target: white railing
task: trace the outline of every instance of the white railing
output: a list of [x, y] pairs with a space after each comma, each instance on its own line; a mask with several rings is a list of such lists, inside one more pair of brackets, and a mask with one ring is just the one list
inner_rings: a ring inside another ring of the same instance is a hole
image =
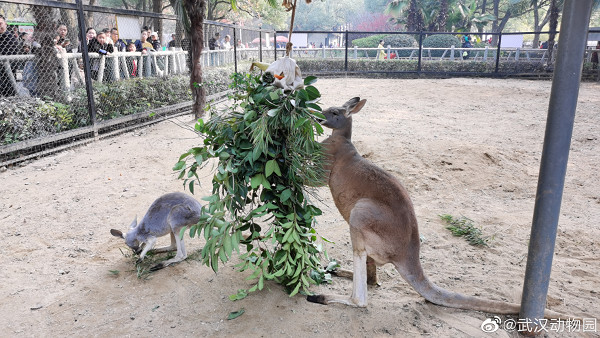
[[[457, 61], [463, 59], [456, 55], [465, 51], [469, 52], [469, 60], [480, 60], [484, 61], [495, 60], [497, 49], [496, 47], [486, 46], [483, 48], [465, 48], [452, 46], [448, 48], [443, 48], [423, 47], [421, 57], [424, 60], [444, 60]], [[542, 62], [546, 60], [548, 53], [547, 49], [521, 48], [501, 48], [501, 59], [506, 61], [510, 60], [519, 61], [538, 61]], [[293, 48], [291, 55], [294, 58], [344, 58], [346, 49], [342, 47], [332, 48], [323, 47], [321, 48]], [[397, 47], [387, 46], [384, 50], [387, 55], [395, 54], [397, 59], [402, 59], [407, 60], [418, 59], [419, 47]], [[348, 59], [377, 59], [378, 48], [360, 48], [355, 46], [348, 48]], [[435, 56], [431, 55], [436, 51], [442, 51], [442, 56]], [[278, 53], [283, 53], [285, 49], [277, 49]], [[399, 57], [400, 54], [408, 54], [408, 56]], [[376, 56], [369, 56], [369, 53]], [[391, 60], [388, 57], [384, 60]]]

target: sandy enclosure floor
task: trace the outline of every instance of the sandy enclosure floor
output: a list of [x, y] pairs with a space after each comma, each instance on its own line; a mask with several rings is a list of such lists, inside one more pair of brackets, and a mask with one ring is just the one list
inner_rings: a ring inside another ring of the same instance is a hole
[[[216, 274], [193, 258], [151, 275], [148, 279], [138, 279], [132, 259], [121, 254], [125, 244], [109, 234], [111, 227], [125, 230], [136, 214], [141, 217], [154, 199], [166, 192], [184, 190], [171, 169], [181, 153], [201, 142], [194, 133], [168, 121], [52, 156], [0, 173], [0, 290], [1, 336], [176, 336], [366, 336], [512, 336], [504, 330], [484, 335], [479, 326], [490, 314], [439, 307], [426, 302], [388, 265], [378, 268], [381, 287], [369, 287], [369, 306], [360, 310], [339, 305], [323, 306], [306, 302], [302, 296], [289, 298], [276, 283], [236, 303], [227, 298], [238, 289], [249, 287], [245, 273], [236, 272], [231, 261]], [[366, 107], [354, 118], [353, 140], [360, 153], [398, 178], [406, 186], [413, 199], [424, 240], [420, 255], [426, 274], [439, 286], [465, 294], [514, 302], [520, 301], [551, 82], [489, 79], [402, 80], [324, 79], [317, 81], [324, 107], [339, 105], [355, 95], [368, 100]], [[563, 201], [547, 307], [556, 311], [588, 317], [600, 317], [600, 192], [598, 188], [600, 155], [600, 84], [584, 83], [581, 87]], [[351, 268], [351, 249], [348, 229], [334, 205], [327, 188], [319, 189], [324, 215], [319, 219], [318, 232], [337, 244], [326, 244], [330, 256]], [[482, 227], [484, 234], [496, 236], [490, 248], [471, 247], [464, 239], [453, 237], [440, 220], [438, 214], [465, 215]], [[334, 277], [333, 284], [313, 288], [316, 293], [351, 293], [351, 281]], [[185, 237], [188, 253], [202, 248], [203, 240]], [[228, 313], [244, 308], [245, 314], [234, 320], [226, 320]], [[197, 195], [207, 195], [210, 188], [208, 171], [203, 186]], [[178, 124], [194, 125], [192, 116], [177, 119]], [[158, 244], [169, 243], [166, 236]]]

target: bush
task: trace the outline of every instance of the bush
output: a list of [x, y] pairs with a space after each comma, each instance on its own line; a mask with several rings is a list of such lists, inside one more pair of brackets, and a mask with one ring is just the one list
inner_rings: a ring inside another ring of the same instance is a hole
[[[385, 42], [385, 46], [390, 45], [392, 48], [397, 47], [405, 48], [406, 47], [418, 47], [418, 43], [412, 35], [404, 34], [392, 34], [384, 37], [383, 39]], [[408, 50], [399, 50], [398, 53], [398, 57], [409, 57], [412, 51]], [[418, 52], [414, 54], [418, 56]]]
[[[458, 38], [452, 35], [442, 34], [435, 35], [431, 35], [427, 37], [423, 40], [423, 48], [449, 48], [454, 45], [457, 49], [461, 47], [461, 44]], [[441, 57], [445, 51], [440, 50], [431, 50], [431, 57]], [[461, 52], [455, 49], [455, 57], [459, 57]], [[448, 53], [445, 55], [449, 55]]]
[[63, 104], [55, 102], [47, 102], [38, 98], [20, 97], [0, 98], [0, 145], [4, 145], [14, 143], [28, 139], [49, 135], [76, 127], [78, 122], [73, 111], [67, 106]]
[[[383, 38], [387, 35], [383, 34], [379, 34], [375, 35], [372, 35], [368, 37], [352, 40], [352, 46], [355, 46], [359, 48], [376, 48], [378, 45], [380, 40], [385, 39]], [[373, 50], [372, 51], [368, 51], [367, 53], [369, 57], [375, 57], [377, 52], [377, 51]]]
[[[14, 97], [0, 99], [0, 146], [29, 139], [47, 136], [60, 132], [90, 125], [91, 121], [88, 110], [88, 102], [87, 93], [85, 87], [81, 87], [72, 92], [72, 100], [68, 103], [60, 103], [46, 99], [27, 97]], [[189, 75], [180, 75], [166, 78], [155, 77], [145, 78], [137, 78], [109, 83], [94, 83], [93, 90], [97, 121], [107, 120], [193, 100], [189, 86]], [[230, 75], [234, 73], [233, 67], [221, 67], [204, 70], [204, 85], [206, 89], [206, 94], [210, 95], [226, 91], [230, 82]]]
[[[404, 34], [377, 34], [364, 38], [356, 39], [352, 41], [352, 45], [361, 48], [374, 48], [378, 47], [380, 40], [384, 40], [386, 48], [389, 44], [392, 48], [397, 47], [418, 47], [418, 43], [412, 35]], [[406, 50], [402, 51], [398, 51], [399, 57], [409, 57], [412, 51]], [[373, 50], [368, 52], [369, 57], [375, 57], [377, 52], [378, 51]]]

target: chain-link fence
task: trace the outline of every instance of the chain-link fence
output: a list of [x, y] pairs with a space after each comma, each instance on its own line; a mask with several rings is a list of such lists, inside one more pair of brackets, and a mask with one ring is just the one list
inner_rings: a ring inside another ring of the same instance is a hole
[[[0, 1], [0, 123], [0, 167], [123, 131], [137, 126], [189, 111], [193, 100], [190, 88], [190, 42], [176, 16], [116, 8], [104, 8], [64, 2], [48, 2], [32, 0], [20, 5], [17, 0]], [[204, 27], [204, 49], [201, 58], [207, 95], [215, 97], [227, 90], [230, 74], [254, 60], [262, 60], [262, 47], [252, 44], [252, 40], [269, 35], [268, 31], [207, 21]], [[210, 48], [210, 38], [219, 32], [220, 37], [215, 48]]]
[[[549, 32], [483, 33], [376, 32], [330, 31], [300, 31], [294, 33], [294, 46], [292, 55], [298, 62], [303, 73], [319, 75], [352, 74], [367, 76], [371, 74], [404, 76], [413, 74], [435, 76], [511, 76], [549, 78], [552, 74], [552, 66], [559, 43], [549, 46], [547, 41]], [[596, 41], [590, 41], [584, 59], [584, 79], [598, 79], [598, 56], [600, 44], [596, 45]], [[285, 47], [283, 43], [274, 48], [279, 58], [284, 55]], [[590, 40], [598, 40], [589, 34]]]

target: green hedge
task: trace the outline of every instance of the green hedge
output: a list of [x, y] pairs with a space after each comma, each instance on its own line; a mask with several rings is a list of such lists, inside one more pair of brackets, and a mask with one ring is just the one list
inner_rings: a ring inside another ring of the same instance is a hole
[[[451, 73], [458, 72], [481, 73], [493, 73], [495, 70], [495, 60], [491, 58], [488, 62], [478, 61], [450, 61], [422, 60], [421, 69], [424, 72], [430, 72]], [[350, 59], [348, 62], [348, 72], [402, 72], [417, 71], [418, 64], [418, 60], [378, 60], [360, 59], [356, 60]], [[328, 71], [344, 71], [344, 60], [320, 59], [313, 60], [296, 60], [303, 73], [312, 74]], [[538, 62], [514, 61], [501, 61], [499, 65], [499, 74], [539, 73], [541, 75], [548, 75], [544, 66]], [[388, 76], [384, 73], [377, 76], [381, 77]]]
[[[368, 37], [352, 40], [352, 45], [361, 48], [375, 48], [379, 46], [379, 41], [384, 40], [384, 45], [386, 46], [390, 45], [392, 47], [418, 47], [418, 44], [414, 37], [410, 35], [402, 34], [378, 34], [376, 35], [372, 35]], [[409, 57], [412, 52], [407, 50], [399, 51], [399, 57]], [[375, 57], [377, 51], [373, 50], [368, 52], [369, 57]]]
[[[30, 97], [0, 98], [0, 145], [4, 145], [38, 137], [42, 137], [64, 131], [90, 125], [90, 119], [88, 109], [88, 100], [85, 88], [78, 88], [73, 93], [71, 101], [63, 103]], [[141, 79], [137, 78], [104, 84], [94, 83], [93, 89], [97, 120], [100, 121], [133, 114], [192, 100], [191, 90], [189, 88], [189, 74], [165, 78], [153, 77]], [[230, 82], [230, 77], [234, 72], [233, 66], [204, 69], [204, 85], [208, 95], [219, 93], [227, 90]]]
[[[442, 34], [432, 35], [426, 37], [423, 41], [423, 48], [449, 48], [454, 45], [458, 49], [461, 47], [461, 43], [459, 39], [453, 35]], [[431, 57], [441, 57], [444, 51], [440, 50], [431, 51]], [[460, 51], [455, 49], [455, 58], [461, 55]]]

